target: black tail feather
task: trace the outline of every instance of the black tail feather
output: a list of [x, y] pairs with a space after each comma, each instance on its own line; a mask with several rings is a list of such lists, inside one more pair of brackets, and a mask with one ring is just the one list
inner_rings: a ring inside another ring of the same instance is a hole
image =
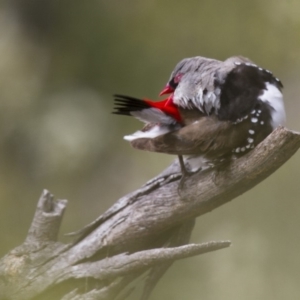
[[114, 94], [114, 110], [116, 110], [112, 112], [113, 114], [122, 115], [131, 115], [130, 112], [143, 110], [144, 109], [150, 108], [151, 106], [143, 100], [136, 98], [135, 98], [128, 96], [116, 94], [115, 96]]

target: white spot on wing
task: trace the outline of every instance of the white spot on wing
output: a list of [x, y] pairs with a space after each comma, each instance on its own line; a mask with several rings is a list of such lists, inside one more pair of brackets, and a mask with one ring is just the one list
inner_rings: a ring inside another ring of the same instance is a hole
[[251, 117], [251, 122], [254, 123], [258, 122], [258, 119], [254, 117], [252, 119]]
[[283, 96], [279, 89], [273, 84], [267, 82], [266, 84], [265, 82], [266, 89], [263, 93], [259, 98], [262, 101], [270, 105], [271, 109], [271, 112], [272, 122], [271, 122], [273, 129], [281, 125], [284, 125], [286, 120], [285, 108], [284, 107]]
[[250, 132], [248, 133], [252, 135], [256, 132], [255, 131], [251, 129], [247, 132]]

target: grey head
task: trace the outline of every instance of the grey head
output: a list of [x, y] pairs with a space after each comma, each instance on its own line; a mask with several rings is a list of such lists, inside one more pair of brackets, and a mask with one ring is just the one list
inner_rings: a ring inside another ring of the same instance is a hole
[[198, 57], [187, 58], [179, 62], [176, 66], [170, 77], [169, 84], [173, 84], [174, 91], [173, 100], [176, 105], [186, 109], [191, 109], [196, 108], [208, 115], [213, 109], [218, 110], [220, 103], [219, 98], [221, 91], [217, 86], [223, 83], [228, 73], [239, 64], [244, 63], [253, 64], [250, 60], [241, 56], [230, 57], [223, 62], [218, 60], [196, 56]]
[[186, 76], [187, 77], [190, 74], [198, 73], [202, 73], [207, 65], [212, 65], [218, 63], [220, 63], [220, 61], [199, 56], [196, 57], [186, 58], [180, 61], [175, 67], [170, 76], [168, 83], [169, 86], [175, 90], [180, 82], [182, 82]]

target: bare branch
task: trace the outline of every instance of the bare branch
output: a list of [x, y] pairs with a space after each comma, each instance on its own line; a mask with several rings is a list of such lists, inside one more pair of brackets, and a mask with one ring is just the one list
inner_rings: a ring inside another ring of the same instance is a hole
[[214, 251], [225, 248], [230, 246], [230, 241], [216, 241], [200, 244], [191, 244], [174, 248], [164, 248], [141, 251], [129, 255], [124, 253], [99, 261], [80, 264], [76, 265], [65, 271], [58, 280], [58, 282], [71, 278], [82, 278], [91, 277], [102, 280], [107, 280], [132, 273], [140, 271], [146, 268], [152, 267], [163, 262], [168, 262]]
[[[197, 173], [186, 180], [185, 187], [180, 196], [177, 191], [178, 181], [167, 183], [156, 188], [142, 193], [143, 189], [133, 194], [121, 198], [118, 204], [118, 213], [113, 215], [104, 222], [100, 219], [99, 226], [88, 236], [83, 235], [84, 241], [77, 244], [70, 250], [69, 257], [73, 262], [90, 257], [100, 250], [109, 247], [111, 251], [115, 248], [129, 249], [133, 246], [138, 247], [137, 243], [144, 244], [158, 232], [163, 232], [187, 220], [204, 214], [231, 200], [250, 189], [273, 173], [297, 151], [300, 145], [300, 134], [293, 132], [281, 127], [277, 129], [252, 151], [248, 154], [236, 160], [224, 171], [216, 173], [214, 169], [210, 169]], [[176, 163], [172, 167], [174, 173], [178, 172]], [[76, 253], [83, 253], [79, 258]], [[120, 204], [122, 200], [123, 208]], [[113, 211], [113, 207], [109, 210]]]
[[34, 243], [39, 244], [56, 241], [62, 218], [67, 204], [67, 200], [60, 200], [54, 201], [53, 195], [48, 192], [50, 191], [44, 190], [39, 200], [34, 218], [30, 228], [26, 239], [26, 243], [30, 244]]
[[[36, 213], [24, 244], [13, 250], [0, 260], [0, 299], [23, 300], [46, 296], [52, 299], [114, 299], [120, 295], [129, 283], [150, 268], [154, 268], [146, 281], [150, 284], [145, 288], [144, 296], [146, 300], [156, 282], [171, 263], [175, 260], [227, 247], [229, 242], [213, 242], [197, 245], [191, 244], [187, 245], [192, 228], [193, 219], [210, 211], [231, 200], [250, 189], [270, 175], [294, 154], [300, 146], [300, 134], [283, 128], [278, 128], [250, 153], [234, 161], [223, 171], [208, 169], [197, 173], [186, 180], [180, 196], [177, 191], [180, 168], [176, 162], [142, 188], [120, 199], [105, 213], [89, 225], [79, 231], [80, 235], [73, 244], [66, 245], [56, 242], [58, 231], [67, 200], [54, 201], [49, 192], [44, 191], [39, 201]], [[89, 288], [78, 288], [85, 284], [89, 278]]]

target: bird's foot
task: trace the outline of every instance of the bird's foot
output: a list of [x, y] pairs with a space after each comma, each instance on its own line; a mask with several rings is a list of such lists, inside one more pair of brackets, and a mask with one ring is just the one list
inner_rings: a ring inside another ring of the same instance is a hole
[[198, 168], [197, 170], [193, 171], [187, 170], [185, 163], [182, 156], [180, 155], [179, 154], [178, 158], [181, 170], [182, 175], [180, 180], [179, 183], [177, 190], [178, 191], [178, 195], [182, 198], [181, 191], [184, 190], [184, 184], [187, 179], [194, 174], [200, 171], [203, 168]]
[[191, 176], [195, 174], [201, 170], [202, 169], [194, 171], [189, 171], [185, 170], [184, 174], [183, 172], [181, 178], [179, 182], [178, 189], [178, 191], [183, 190], [185, 181]]

